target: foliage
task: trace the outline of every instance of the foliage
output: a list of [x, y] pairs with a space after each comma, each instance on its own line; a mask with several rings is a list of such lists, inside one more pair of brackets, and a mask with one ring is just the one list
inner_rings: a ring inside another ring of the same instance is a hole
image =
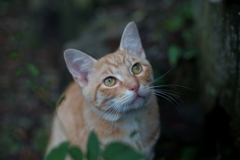
[[100, 146], [97, 135], [93, 132], [91, 132], [88, 139], [87, 146], [87, 152], [85, 155], [79, 147], [70, 145], [69, 142], [64, 142], [62, 143], [58, 146], [52, 149], [45, 158], [45, 160], [64, 160], [64, 159], [67, 155], [71, 156], [74, 160], [83, 160], [85, 156], [86, 160], [96, 160], [100, 159], [109, 160], [126, 160], [124, 159], [138, 160], [142, 159], [144, 156], [133, 149], [129, 146], [120, 142], [113, 142], [107, 145], [105, 149], [102, 151], [100, 151]]
[[99, 153], [100, 149], [99, 142], [97, 137], [95, 133], [93, 132], [91, 132], [87, 143], [87, 159], [90, 160], [97, 160], [98, 158]]
[[68, 151], [69, 142], [64, 142], [60, 144], [60, 145], [53, 149], [51, 151], [45, 159], [46, 160], [64, 160], [66, 158]]
[[169, 63], [171, 67], [175, 67], [177, 65], [178, 59], [179, 59], [181, 50], [180, 47], [179, 47], [176, 45], [172, 45], [169, 47], [168, 54]]
[[181, 153], [180, 160], [193, 160], [197, 158], [198, 148], [193, 146], [188, 146], [190, 147], [186, 147], [181, 150]]
[[39, 76], [39, 70], [32, 64], [28, 64], [28, 68], [29, 72], [33, 75], [32, 76], [36, 77]]
[[143, 156], [128, 146], [119, 142], [114, 142], [110, 144], [109, 144], [106, 148], [103, 153], [103, 156], [105, 160], [122, 160], [126, 159], [126, 157], [129, 159], [133, 160], [137, 160], [143, 158]]
[[[193, 14], [192, 9], [189, 3], [182, 3], [178, 9], [167, 18], [166, 19], [163, 23], [162, 29], [163, 28], [171, 34], [175, 36], [176, 37], [173, 42], [169, 45], [167, 53], [168, 57], [168, 60], [171, 67], [175, 67], [178, 63], [180, 59], [189, 60], [194, 59], [197, 55], [197, 51], [195, 43], [195, 31], [192, 21], [193, 23]], [[172, 4], [172, 0], [165, 0], [166, 3], [170, 5]]]
[[57, 103], [57, 107], [60, 104], [65, 97], [63, 96], [59, 99], [56, 104], [54, 101], [53, 101], [49, 99], [49, 96], [47, 91], [51, 84], [52, 83], [48, 82], [44, 84], [40, 84], [39, 78], [40, 74], [40, 73], [39, 69], [33, 64], [30, 63], [26, 64], [25, 65], [23, 68], [18, 68], [15, 73], [17, 76], [21, 76], [25, 73], [31, 77], [26, 80], [25, 81], [25, 85], [33, 91], [37, 98], [41, 99], [42, 100], [53, 110], [55, 109]]
[[74, 146], [69, 148], [69, 153], [71, 157], [75, 160], [82, 160], [83, 158], [83, 153], [79, 147]]

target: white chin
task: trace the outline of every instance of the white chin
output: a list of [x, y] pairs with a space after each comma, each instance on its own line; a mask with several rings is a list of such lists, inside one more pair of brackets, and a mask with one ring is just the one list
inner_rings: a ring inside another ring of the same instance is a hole
[[131, 103], [129, 106], [130, 111], [132, 109], [136, 109], [140, 108], [144, 105], [145, 99], [146, 98], [140, 97], [137, 98], [131, 102]]
[[137, 97], [139, 98], [134, 98], [134, 99], [129, 101], [129, 102], [122, 106], [121, 107], [120, 112], [123, 114], [128, 112], [133, 111], [139, 108], [143, 107], [143, 106], [145, 103], [145, 98], [141, 97]]

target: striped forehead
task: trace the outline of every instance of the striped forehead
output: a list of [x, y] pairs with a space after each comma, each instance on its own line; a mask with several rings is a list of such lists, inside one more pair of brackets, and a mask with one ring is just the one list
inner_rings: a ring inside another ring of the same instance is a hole
[[113, 55], [106, 58], [105, 61], [107, 63], [104, 63], [113, 67], [117, 68], [121, 66], [125, 66], [126, 64], [126, 59], [128, 59], [128, 57], [129, 56], [125, 55], [126, 56], [118, 54], [113, 54]]
[[108, 72], [105, 74], [114, 74], [118, 72], [118, 73], [124, 70], [124, 68], [131, 66], [132, 62], [136, 59], [134, 57], [130, 56], [127, 54], [112, 54], [107, 56], [102, 59], [102, 66], [103, 72]]

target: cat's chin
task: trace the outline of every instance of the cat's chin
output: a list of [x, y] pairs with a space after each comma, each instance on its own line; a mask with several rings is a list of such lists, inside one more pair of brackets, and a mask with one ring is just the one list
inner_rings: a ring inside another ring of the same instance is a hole
[[117, 108], [111, 108], [107, 110], [103, 111], [103, 113], [101, 113], [103, 118], [109, 121], [116, 121], [122, 118], [122, 117], [126, 117], [128, 115], [132, 115], [132, 113], [135, 113], [139, 111], [141, 112], [143, 109], [147, 109], [147, 106], [149, 106], [148, 102], [145, 97], [137, 96], [133, 101], [129, 102], [129, 104], [125, 105], [127, 104], [120, 106], [122, 105], [117, 106]]
[[[137, 95], [130, 103], [130, 105], [137, 106], [139, 106], [145, 101], [145, 97]], [[137, 107], [137, 108], [138, 108], [139, 107]]]
[[131, 115], [136, 112], [138, 111], [136, 110], [142, 110], [139, 108], [137, 109], [128, 109], [127, 111], [121, 112], [117, 111], [113, 111], [110, 113], [106, 113], [102, 114], [103, 119], [110, 121], [117, 121], [124, 117], [126, 118], [127, 115]]

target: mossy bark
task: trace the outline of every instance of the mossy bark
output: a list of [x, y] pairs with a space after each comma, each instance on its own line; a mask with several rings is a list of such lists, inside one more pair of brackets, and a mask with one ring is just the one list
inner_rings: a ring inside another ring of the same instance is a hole
[[195, 18], [197, 29], [197, 36], [200, 50], [199, 61], [199, 67], [201, 87], [201, 96], [204, 108], [206, 112], [210, 112], [216, 105], [220, 105], [230, 115], [231, 119], [230, 125], [232, 134], [234, 137], [239, 152], [240, 150], [240, 2], [234, 1], [227, 1], [213, 2], [213, 0], [193, 0], [193, 5], [195, 12]]

